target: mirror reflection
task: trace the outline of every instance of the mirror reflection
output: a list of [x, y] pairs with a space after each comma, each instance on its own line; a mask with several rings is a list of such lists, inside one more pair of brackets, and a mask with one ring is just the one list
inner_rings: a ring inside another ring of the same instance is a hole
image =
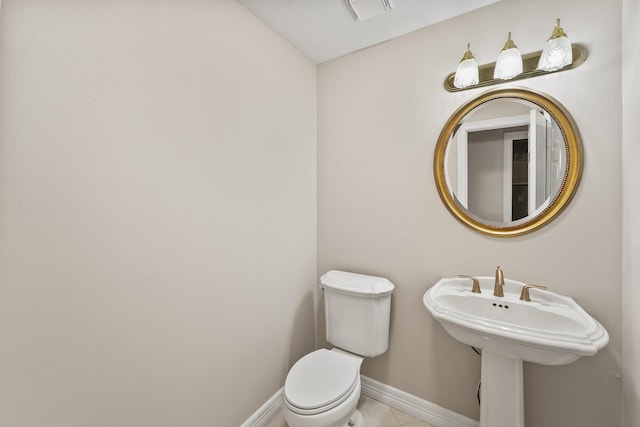
[[467, 225], [485, 233], [499, 235], [518, 235], [538, 227], [558, 213], [573, 194], [581, 169], [581, 147], [576, 129], [570, 116], [557, 103], [542, 95], [524, 90], [499, 90], [483, 95], [460, 108], [450, 119], [439, 139], [435, 160], [436, 180], [440, 194], [450, 211]]
[[566, 169], [564, 157], [564, 142], [558, 126], [548, 113], [533, 104], [518, 100], [507, 100], [499, 104], [486, 104], [469, 115], [450, 139], [445, 168], [449, 188], [460, 205], [474, 215], [494, 224], [511, 223], [535, 214], [548, 205], [560, 188]]

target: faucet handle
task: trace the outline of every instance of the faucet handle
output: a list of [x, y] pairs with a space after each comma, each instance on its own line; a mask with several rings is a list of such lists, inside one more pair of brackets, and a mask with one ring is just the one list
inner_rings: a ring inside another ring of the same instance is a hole
[[475, 276], [465, 275], [459, 275], [460, 278], [468, 278], [472, 280], [473, 282], [471, 293], [481, 293], [481, 290], [479, 285], [479, 281]]
[[531, 285], [531, 284], [523, 286], [522, 291], [519, 299], [527, 302], [531, 302], [529, 291], [530, 288], [534, 288], [544, 290], [548, 289], [547, 288], [546, 286], [538, 285]]

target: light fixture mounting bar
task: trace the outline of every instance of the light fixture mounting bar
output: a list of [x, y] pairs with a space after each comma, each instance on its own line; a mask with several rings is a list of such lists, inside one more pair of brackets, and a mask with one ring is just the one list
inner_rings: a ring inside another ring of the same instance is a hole
[[508, 80], [493, 79], [495, 66], [495, 62], [479, 66], [479, 82], [474, 85], [462, 88], [458, 88], [454, 86], [455, 71], [447, 76], [444, 83], [445, 89], [450, 92], [454, 92], [505, 83], [516, 80], [524, 79], [560, 72], [578, 67], [586, 60], [588, 54], [586, 47], [580, 44], [573, 44], [572, 49], [573, 60], [571, 64], [563, 68], [556, 71], [547, 71], [537, 70], [537, 65], [542, 52], [540, 51], [522, 55], [523, 67], [523, 72]]

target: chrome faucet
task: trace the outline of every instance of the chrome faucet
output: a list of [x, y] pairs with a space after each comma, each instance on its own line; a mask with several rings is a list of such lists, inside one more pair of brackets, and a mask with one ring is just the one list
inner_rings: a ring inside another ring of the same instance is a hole
[[496, 271], [495, 275], [494, 296], [500, 297], [504, 297], [503, 289], [504, 285], [504, 276], [502, 271], [500, 267], [498, 265]]

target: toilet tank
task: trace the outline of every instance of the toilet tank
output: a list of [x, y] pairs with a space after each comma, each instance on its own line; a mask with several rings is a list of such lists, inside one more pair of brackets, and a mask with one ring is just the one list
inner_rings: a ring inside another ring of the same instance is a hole
[[326, 339], [333, 345], [344, 350], [367, 357], [374, 357], [382, 354], [388, 350], [389, 335], [391, 295], [395, 286], [386, 278], [333, 270], [324, 274], [320, 280], [324, 295], [326, 330]]

